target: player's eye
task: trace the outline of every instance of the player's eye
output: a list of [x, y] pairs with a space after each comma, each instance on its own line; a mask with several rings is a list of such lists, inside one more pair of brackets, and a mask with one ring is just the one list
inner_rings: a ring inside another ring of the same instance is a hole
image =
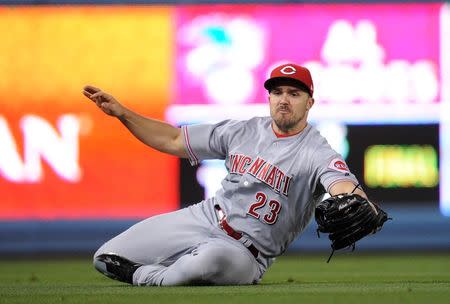
[[274, 89], [274, 91], [273, 89], [271, 93], [274, 95], [280, 95], [281, 93], [281, 91], [279, 90]]

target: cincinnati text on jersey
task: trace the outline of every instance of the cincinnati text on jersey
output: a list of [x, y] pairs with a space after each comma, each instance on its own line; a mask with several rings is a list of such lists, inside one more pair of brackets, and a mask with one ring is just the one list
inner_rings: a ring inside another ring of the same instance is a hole
[[282, 170], [258, 156], [255, 160], [246, 155], [240, 154], [230, 154], [230, 166], [229, 170], [230, 174], [236, 174], [241, 175], [248, 173], [267, 185], [277, 193], [280, 193], [287, 197], [291, 183], [292, 177], [285, 174]]

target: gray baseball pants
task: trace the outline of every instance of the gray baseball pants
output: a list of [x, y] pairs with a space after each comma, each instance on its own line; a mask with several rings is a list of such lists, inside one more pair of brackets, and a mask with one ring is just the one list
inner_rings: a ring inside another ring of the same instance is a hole
[[272, 260], [260, 256], [256, 259], [251, 253], [241, 242], [230, 237], [220, 228], [217, 215], [212, 200], [207, 200], [192, 206], [173, 212], [151, 217], [136, 224], [112, 239], [99, 248], [94, 256], [94, 264], [98, 255], [106, 253], [113, 253], [143, 265], [137, 269], [133, 276], [133, 285], [146, 285], [167, 286], [204, 284], [219, 285], [235, 285], [254, 284], [258, 283]]

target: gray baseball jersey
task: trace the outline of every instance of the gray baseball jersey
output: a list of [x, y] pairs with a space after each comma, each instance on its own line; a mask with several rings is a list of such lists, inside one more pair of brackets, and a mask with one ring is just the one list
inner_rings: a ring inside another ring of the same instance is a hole
[[205, 159], [224, 159], [228, 174], [222, 182], [222, 186], [213, 199], [226, 214], [228, 223], [237, 231], [241, 232], [267, 257], [277, 256], [283, 253], [287, 247], [304, 229], [310, 221], [316, 204], [335, 182], [347, 180], [357, 184], [355, 176], [350, 173], [342, 157], [330, 147], [325, 138], [310, 124], [299, 134], [287, 137], [277, 137], [272, 128], [270, 117], [258, 117], [245, 121], [226, 120], [216, 124], [191, 125], [182, 127], [185, 144], [191, 164], [195, 165]]
[[[162, 286], [185, 285], [203, 283], [220, 285], [237, 284], [253, 284], [259, 282], [275, 256], [280, 255], [310, 221], [316, 203], [336, 181], [349, 180], [356, 183], [356, 179], [348, 170], [343, 160], [328, 144], [318, 131], [309, 125], [299, 134], [288, 137], [278, 138], [272, 130], [270, 117], [240, 121], [224, 121], [217, 124], [187, 126], [182, 128], [185, 146], [193, 166], [204, 159], [224, 159], [229, 172], [215, 196], [192, 206], [173, 212], [151, 217], [136, 224], [101, 246], [94, 255], [94, 266], [101, 272], [110, 277], [115, 274], [110, 273], [102, 260], [97, 257], [103, 254], [112, 253], [143, 265], [133, 273], [133, 285], [158, 285]], [[215, 205], [219, 205], [226, 217], [230, 227], [244, 235], [237, 240], [223, 230]], [[248, 242], [260, 251], [254, 256]]]

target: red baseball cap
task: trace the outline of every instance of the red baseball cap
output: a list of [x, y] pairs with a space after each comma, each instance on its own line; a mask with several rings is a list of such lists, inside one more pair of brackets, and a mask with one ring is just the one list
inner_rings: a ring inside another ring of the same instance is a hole
[[276, 85], [282, 81], [292, 81], [293, 83], [298, 85], [312, 96], [313, 95], [314, 87], [312, 79], [310, 72], [307, 68], [291, 63], [287, 63], [279, 66], [273, 69], [270, 75], [270, 78], [264, 82], [264, 87], [269, 91]]

